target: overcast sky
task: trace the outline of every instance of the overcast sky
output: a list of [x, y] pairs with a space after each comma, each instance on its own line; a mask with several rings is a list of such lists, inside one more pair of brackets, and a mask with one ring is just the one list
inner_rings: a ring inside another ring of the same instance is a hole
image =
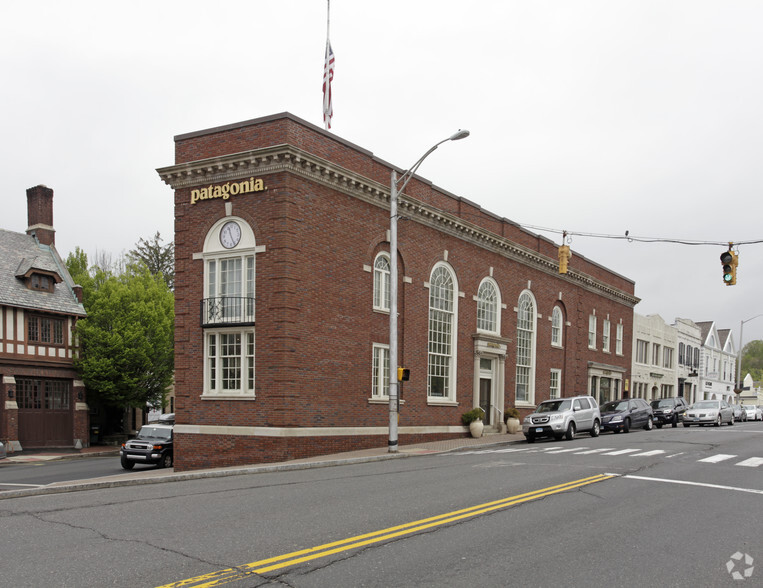
[[[763, 2], [756, 0], [387, 0], [383, 1], [331, 0], [330, 39], [336, 56], [333, 133], [404, 169], [434, 144], [462, 127], [471, 131], [469, 139], [444, 145], [421, 166], [419, 173], [439, 186], [561, 243], [560, 231], [569, 231], [573, 250], [635, 281], [639, 315], [659, 314], [671, 324], [677, 316], [733, 329], [738, 345], [740, 323], [763, 313], [763, 244], [749, 243], [763, 240], [763, 33]], [[93, 259], [98, 251], [118, 255], [159, 231], [166, 242], [173, 238], [173, 194], [154, 170], [174, 163], [173, 136], [285, 111], [322, 126], [321, 84], [327, 28], [327, 0], [256, 1], [152, 1], [5, 0], [0, 7], [0, 57], [2, 65], [2, 228], [22, 232], [27, 226], [25, 189], [43, 183], [54, 190], [56, 244], [63, 258], [78, 245]], [[719, 257], [729, 241], [739, 243], [738, 285], [723, 286]], [[717, 244], [642, 243], [583, 234], [622, 236], [631, 236]], [[744, 323], [744, 342], [763, 338], [763, 317]]]

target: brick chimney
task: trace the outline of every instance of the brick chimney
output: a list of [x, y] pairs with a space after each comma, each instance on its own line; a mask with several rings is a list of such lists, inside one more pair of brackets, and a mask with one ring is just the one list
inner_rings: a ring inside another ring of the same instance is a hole
[[28, 223], [27, 234], [35, 236], [41, 244], [48, 245], [55, 245], [55, 231], [53, 227], [53, 190], [43, 185], [39, 185], [35, 187], [27, 189]]

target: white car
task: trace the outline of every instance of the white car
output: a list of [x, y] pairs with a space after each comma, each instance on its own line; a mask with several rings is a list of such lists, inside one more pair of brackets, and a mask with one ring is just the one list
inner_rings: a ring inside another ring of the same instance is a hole
[[763, 420], [763, 416], [761, 408], [757, 406], [753, 405], [743, 405], [746, 412], [746, 419], [749, 420], [755, 421], [759, 420]]
[[723, 423], [733, 425], [735, 420], [732, 407], [726, 402], [722, 400], [705, 400], [694, 403], [689, 407], [684, 415], [683, 422], [683, 427], [689, 427], [692, 425], [704, 426], [709, 424], [718, 427]]

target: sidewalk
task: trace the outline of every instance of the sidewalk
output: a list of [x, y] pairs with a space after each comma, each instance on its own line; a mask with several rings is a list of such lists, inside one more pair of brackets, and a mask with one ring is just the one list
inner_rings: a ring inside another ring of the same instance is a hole
[[[0, 499], [125, 486], [150, 484], [207, 478], [336, 466], [345, 464], [404, 458], [456, 451], [463, 449], [498, 446], [525, 441], [522, 433], [510, 434], [491, 434], [478, 438], [462, 438], [400, 446], [397, 453], [389, 453], [387, 446], [275, 463], [196, 470], [176, 473], [173, 468], [161, 469], [147, 468], [101, 478], [55, 483], [31, 489], [0, 491]], [[119, 447], [96, 446], [77, 450], [41, 451], [36, 453], [24, 452], [9, 454], [7, 459], [0, 461], [1, 466], [3, 462], [18, 463], [30, 463], [53, 460], [113, 455], [116, 460]]]

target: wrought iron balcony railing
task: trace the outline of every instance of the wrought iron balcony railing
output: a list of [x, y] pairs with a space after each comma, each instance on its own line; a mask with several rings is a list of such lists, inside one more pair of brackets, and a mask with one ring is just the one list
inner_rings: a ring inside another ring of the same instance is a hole
[[201, 323], [202, 327], [233, 325], [240, 326], [238, 325], [247, 326], [255, 324], [254, 311], [255, 307], [254, 298], [242, 297], [215, 297], [201, 300]]

